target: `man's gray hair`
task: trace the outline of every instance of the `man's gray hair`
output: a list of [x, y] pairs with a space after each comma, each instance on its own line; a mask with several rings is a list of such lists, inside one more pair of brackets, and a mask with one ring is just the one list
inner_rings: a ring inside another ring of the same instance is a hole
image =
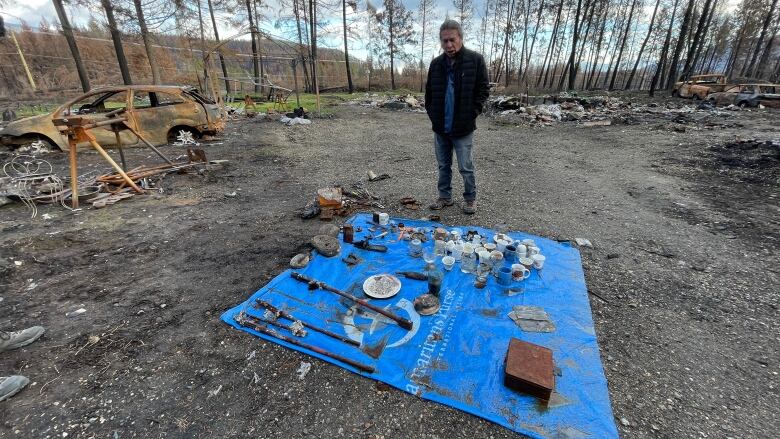
[[463, 38], [463, 32], [462, 27], [460, 23], [454, 20], [450, 19], [446, 19], [442, 24], [439, 31], [440, 32], [447, 30], [456, 30], [460, 38]]

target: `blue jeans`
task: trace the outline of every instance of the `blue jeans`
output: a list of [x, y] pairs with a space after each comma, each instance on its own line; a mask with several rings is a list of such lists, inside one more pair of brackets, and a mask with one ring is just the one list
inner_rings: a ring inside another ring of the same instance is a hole
[[472, 148], [473, 132], [465, 136], [455, 138], [448, 135], [443, 136], [435, 133], [435, 151], [438, 164], [438, 186], [439, 198], [448, 199], [452, 199], [452, 190], [451, 186], [452, 174], [452, 169], [451, 171], [453, 150], [454, 150], [458, 163], [458, 169], [464, 181], [464, 191], [463, 196], [465, 201], [472, 201], [476, 199], [476, 194], [475, 171], [472, 156]]

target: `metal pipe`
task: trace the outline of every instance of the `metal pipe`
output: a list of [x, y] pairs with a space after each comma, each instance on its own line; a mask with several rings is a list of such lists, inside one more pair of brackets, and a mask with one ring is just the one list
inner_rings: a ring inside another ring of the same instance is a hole
[[143, 137], [142, 137], [140, 133], [135, 130], [127, 123], [123, 124], [140, 140], [153, 150], [153, 151], [165, 161], [172, 166], [176, 165], [164, 155], [152, 144]]
[[374, 367], [353, 360], [345, 357], [325, 350], [316, 346], [311, 345], [283, 335], [263, 325], [255, 324], [239, 318], [240, 314], [238, 314], [234, 319], [239, 325], [243, 326], [286, 342], [334, 359], [340, 361], [365, 372], [372, 373], [376, 370]]
[[302, 274], [295, 272], [291, 272], [291, 277], [297, 280], [308, 284], [310, 289], [315, 289], [317, 288], [332, 292], [338, 295], [351, 300], [366, 308], [383, 315], [397, 322], [399, 326], [407, 330], [411, 330], [413, 326], [411, 321], [371, 304], [364, 300], [356, 297], [350, 294], [340, 290], [325, 283], [308, 277]]
[[264, 308], [279, 316], [292, 321], [298, 321], [305, 327], [351, 345], [359, 347], [361, 343], [345, 336], [338, 334], [323, 328], [318, 327], [296, 318], [292, 315], [283, 310], [277, 308], [265, 301], [258, 298], [256, 302], [259, 306]]
[[[97, 150], [110, 165], [120, 174], [125, 182], [130, 186], [138, 193], [144, 193], [144, 191], [136, 185], [133, 181], [124, 171], [107, 153], [95, 140], [90, 139], [89, 142], [93, 148]], [[73, 196], [75, 197], [78, 195], [74, 192]]]

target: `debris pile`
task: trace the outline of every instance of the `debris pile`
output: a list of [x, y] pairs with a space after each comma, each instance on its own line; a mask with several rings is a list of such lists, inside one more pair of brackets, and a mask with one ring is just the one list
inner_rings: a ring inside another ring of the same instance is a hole
[[631, 125], [661, 120], [670, 122], [667, 128], [684, 133], [686, 124], [699, 123], [708, 128], [724, 126], [724, 123], [714, 123], [706, 118], [713, 116], [726, 118], [739, 107], [729, 107], [718, 109], [708, 102], [703, 102], [696, 105], [681, 101], [672, 101], [662, 104], [656, 102], [636, 103], [609, 96], [598, 96], [580, 97], [564, 93], [558, 95], [532, 96], [523, 95], [509, 96], [494, 96], [488, 102], [488, 110], [495, 118], [495, 122], [514, 125], [526, 124], [537, 125], [549, 125], [560, 122], [575, 122], [584, 127], [617, 124]]
[[331, 221], [334, 216], [347, 216], [359, 209], [372, 208], [370, 207], [382, 209], [385, 207], [379, 202], [379, 197], [375, 195], [366, 189], [363, 182], [361, 181], [352, 184], [348, 189], [342, 186], [337, 186], [322, 188], [317, 191], [317, 197], [308, 202], [300, 212], [301, 219], [310, 219], [319, 216], [320, 220], [325, 221]]
[[345, 104], [350, 105], [358, 105], [367, 107], [384, 108], [394, 110], [403, 110], [415, 112], [424, 112], [424, 104], [423, 99], [411, 94], [390, 96], [366, 93], [360, 98], [349, 101]]

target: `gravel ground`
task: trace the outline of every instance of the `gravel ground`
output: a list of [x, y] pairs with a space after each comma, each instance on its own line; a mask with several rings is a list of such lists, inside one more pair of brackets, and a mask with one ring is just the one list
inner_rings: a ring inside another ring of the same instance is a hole
[[[286, 127], [274, 121], [244, 120], [233, 122], [222, 139], [206, 147], [209, 158], [230, 160], [230, 164], [203, 175], [172, 175], [162, 180], [163, 193], [136, 197], [104, 209], [71, 213], [57, 206], [43, 206], [34, 221], [21, 204], [0, 208], [0, 328], [16, 329], [39, 323], [47, 328], [46, 336], [28, 347], [0, 355], [0, 371], [30, 376], [31, 386], [0, 406], [0, 437], [158, 437], [429, 438], [518, 437], [515, 433], [467, 414], [396, 391], [323, 362], [234, 331], [218, 320], [221, 312], [241, 301], [278, 273], [323, 223], [298, 219], [297, 213], [319, 187], [363, 179], [368, 168], [392, 177], [366, 186], [382, 198], [391, 214], [418, 218], [430, 212], [405, 209], [397, 200], [412, 195], [425, 204], [435, 198], [436, 165], [426, 115], [342, 106], [333, 118], [315, 120], [313, 125]], [[671, 131], [667, 120], [645, 120], [640, 124], [582, 128], [570, 123], [538, 127], [499, 125], [480, 117], [475, 146], [479, 205], [477, 215], [465, 216], [455, 207], [442, 212], [443, 223], [507, 228], [558, 239], [590, 238], [594, 247], [580, 249], [616, 421], [623, 437], [774, 438], [777, 430], [779, 345], [778, 340], [778, 175], [780, 163], [777, 146], [728, 147], [736, 136], [778, 141], [778, 113], [767, 110], [712, 116], [720, 122], [704, 130], [690, 123], [684, 132]], [[81, 153], [81, 172], [104, 168], [98, 155]], [[156, 162], [146, 150], [137, 149], [128, 153], [131, 164]], [[61, 172], [67, 167], [64, 154], [49, 154], [49, 158]], [[295, 372], [303, 360], [314, 365], [302, 381]], [[64, 313], [83, 306], [88, 312], [70, 319]], [[170, 145], [162, 150], [175, 157], [181, 149]], [[454, 193], [463, 191], [456, 172]]]

